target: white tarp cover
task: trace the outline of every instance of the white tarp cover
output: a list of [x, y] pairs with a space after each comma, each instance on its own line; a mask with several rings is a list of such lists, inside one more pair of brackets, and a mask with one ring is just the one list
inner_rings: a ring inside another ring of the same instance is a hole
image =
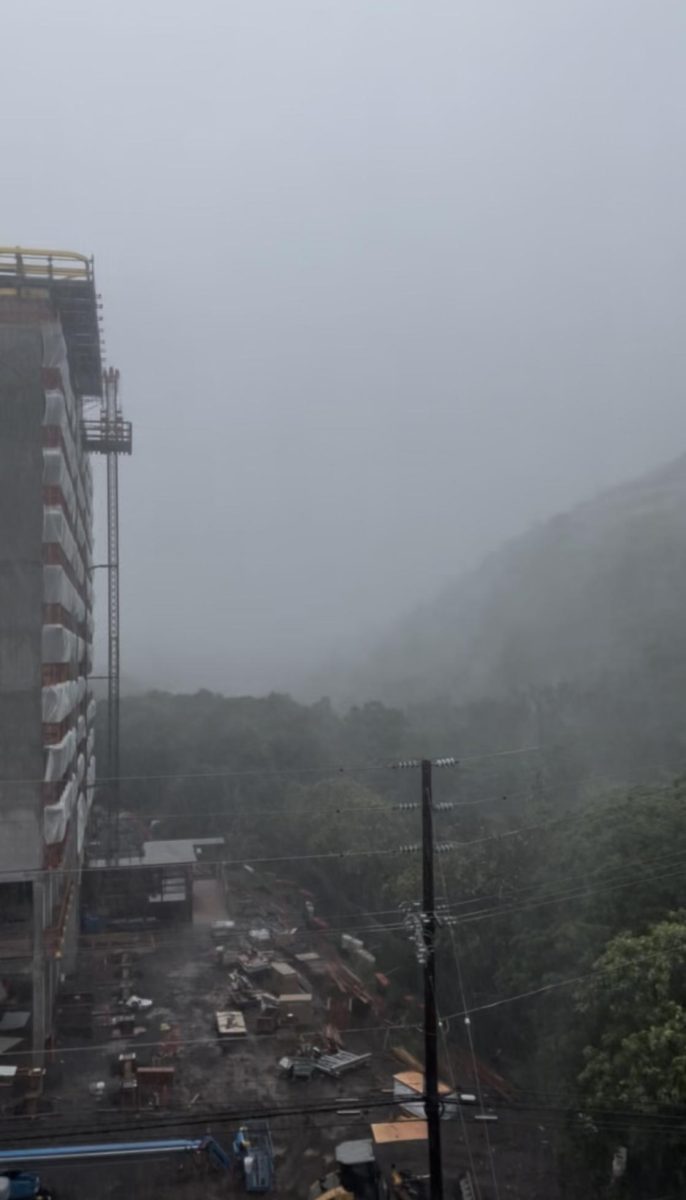
[[85, 688], [85, 681], [82, 676], [78, 681], [68, 681], [53, 685], [42, 687], [42, 720], [46, 723], [58, 723], [64, 720], [79, 702], [79, 686], [82, 682]]
[[[44, 447], [43, 452], [43, 481], [46, 486], [57, 486], [61, 491], [79, 544], [83, 546], [87, 542], [91, 544], [91, 536], [84, 525], [76, 500], [76, 495], [70, 471], [62, 449], [57, 447]], [[76, 472], [78, 495], [81, 508], [88, 516], [91, 508], [90, 500], [86, 503], [86, 497], [80, 475]]]
[[83, 558], [76, 541], [70, 529], [65, 515], [60, 507], [48, 507], [44, 509], [43, 526], [43, 543], [54, 543], [60, 546], [80, 582], [84, 582], [86, 574]]
[[43, 425], [59, 428], [62, 438], [62, 444], [73, 482], [77, 490], [80, 502], [84, 511], [90, 511], [92, 495], [92, 480], [89, 468], [88, 460], [80, 451], [79, 434], [78, 425], [69, 417], [62, 392], [48, 391], [45, 394], [45, 410], [43, 420]]
[[44, 625], [42, 629], [42, 663], [72, 663], [77, 666], [81, 661], [84, 653], [84, 641], [61, 625]]
[[[71, 424], [74, 445], [79, 446], [78, 428], [79, 424], [79, 412], [71, 386], [67, 349], [61, 326], [59, 321], [42, 322], [41, 329], [43, 348], [43, 366], [59, 369], [62, 389], [48, 389], [45, 394], [46, 402], [45, 424], [61, 423], [58, 419], [55, 423], [54, 416], [63, 410]], [[81, 469], [86, 485], [88, 496], [92, 495], [92, 475], [91, 466], [87, 456], [79, 453]]]
[[84, 655], [84, 643], [82, 639], [61, 625], [44, 625], [42, 629], [42, 663], [72, 663], [77, 666], [81, 661]]
[[64, 788], [57, 803], [44, 806], [44, 837], [47, 845], [61, 843], [64, 839], [69, 821], [75, 804], [76, 790], [75, 780], [72, 776]]
[[45, 747], [46, 755], [45, 782], [54, 782], [62, 778], [67, 768], [73, 761], [76, 749], [76, 737], [74, 729], [67, 732], [61, 742]]
[[85, 796], [82, 791], [78, 796], [77, 807], [77, 851], [80, 858], [83, 847], [89, 808]]
[[87, 812], [90, 812], [94, 797], [95, 787], [96, 765], [95, 756], [90, 756], [86, 774], [86, 800]]
[[45, 604], [60, 604], [64, 609], [75, 617], [78, 622], [83, 622], [86, 612], [85, 602], [69, 579], [63, 567], [59, 565], [46, 565], [43, 569], [43, 595]]
[[[43, 481], [46, 486], [55, 486], [60, 488], [73, 523], [76, 514], [76, 499], [71, 479], [62, 449], [46, 447], [43, 451]], [[81, 530], [77, 528], [77, 534]]]
[[71, 425], [73, 418], [73, 410], [62, 391], [55, 389], [45, 389], [45, 410], [42, 424], [49, 426], [57, 425], [63, 430]]
[[71, 395], [70, 378], [69, 379], [67, 350], [60, 322], [56, 320], [43, 322], [41, 326], [41, 333], [43, 345], [43, 366], [48, 367], [55, 367], [60, 369], [64, 389]]
[[41, 323], [41, 332], [43, 347], [43, 366], [56, 368], [60, 370], [62, 388], [66, 397], [67, 408], [70, 413], [77, 414], [76, 405], [71, 385], [68, 361], [68, 355], [61, 325], [59, 321], [55, 320]]
[[78, 478], [79, 474], [78, 453], [76, 448], [74, 428], [68, 416], [64, 397], [60, 391], [45, 391], [45, 407], [43, 425], [59, 429], [62, 437], [62, 443], [72, 477], [75, 482]]

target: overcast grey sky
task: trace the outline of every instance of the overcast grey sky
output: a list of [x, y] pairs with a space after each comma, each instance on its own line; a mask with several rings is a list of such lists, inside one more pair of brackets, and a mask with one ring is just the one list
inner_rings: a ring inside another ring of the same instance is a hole
[[121, 470], [123, 671], [148, 683], [235, 691], [281, 687], [359, 632], [390, 623], [464, 567], [531, 522], [685, 449], [686, 6], [678, 0], [108, 0], [6, 0], [3, 13], [1, 241], [92, 251], [103, 297], [109, 360], [121, 368], [126, 411], [134, 421], [135, 455]]

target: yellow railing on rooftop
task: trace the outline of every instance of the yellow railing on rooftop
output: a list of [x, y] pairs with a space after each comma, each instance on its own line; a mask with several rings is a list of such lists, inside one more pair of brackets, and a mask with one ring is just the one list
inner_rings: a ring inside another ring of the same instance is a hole
[[68, 251], [18, 247], [0, 247], [0, 278], [7, 274], [28, 279], [82, 280], [87, 281], [93, 278], [92, 259], [79, 253]]

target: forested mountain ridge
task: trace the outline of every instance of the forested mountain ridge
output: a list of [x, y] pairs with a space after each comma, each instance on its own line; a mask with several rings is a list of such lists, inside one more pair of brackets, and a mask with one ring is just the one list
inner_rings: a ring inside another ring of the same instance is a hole
[[402, 705], [442, 698], [457, 702], [503, 697], [521, 689], [541, 689], [641, 676], [645, 681], [669, 681], [675, 661], [686, 648], [686, 624], [682, 599], [686, 583], [686, 454], [656, 471], [609, 491], [563, 515], [548, 520], [489, 556], [478, 569], [452, 583], [431, 603], [414, 612], [367, 655], [364, 662], [340, 671], [327, 688], [344, 703], [371, 697]]

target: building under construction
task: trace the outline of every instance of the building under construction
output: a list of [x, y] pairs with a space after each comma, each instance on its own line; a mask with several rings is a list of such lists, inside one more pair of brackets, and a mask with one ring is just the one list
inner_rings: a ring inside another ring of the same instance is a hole
[[[0, 1054], [8, 1052], [20, 1037], [39, 1061], [51, 1036], [55, 995], [62, 976], [72, 967], [77, 946], [80, 877], [87, 823], [95, 787], [94, 724], [95, 703], [90, 687], [93, 636], [92, 485], [90, 450], [107, 453], [112, 431], [106, 420], [98, 302], [91, 259], [69, 253], [0, 249]], [[130, 450], [131, 430], [117, 415], [118, 452]], [[93, 400], [100, 406], [100, 419], [85, 420]], [[3, 1007], [14, 1015], [3, 1026]]]

